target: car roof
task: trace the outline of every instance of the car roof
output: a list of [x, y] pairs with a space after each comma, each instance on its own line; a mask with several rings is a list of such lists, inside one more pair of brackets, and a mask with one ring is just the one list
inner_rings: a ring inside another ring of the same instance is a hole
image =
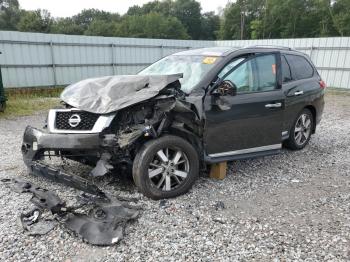
[[255, 46], [250, 46], [241, 48], [233, 47], [210, 47], [204, 48], [192, 49], [185, 51], [179, 52], [172, 55], [191, 56], [212, 56], [223, 57], [227, 56], [236, 51], [244, 52], [245, 50], [248, 54], [248, 52], [271, 51], [271, 52], [275, 51], [288, 52], [288, 53], [293, 52], [299, 53], [304, 55], [303, 53], [296, 50], [292, 48], [282, 46], [264, 45], [253, 45]]
[[207, 48], [191, 49], [190, 50], [179, 52], [172, 55], [194, 56], [226, 56], [233, 52], [237, 50], [237, 48], [227, 47], [211, 47]]

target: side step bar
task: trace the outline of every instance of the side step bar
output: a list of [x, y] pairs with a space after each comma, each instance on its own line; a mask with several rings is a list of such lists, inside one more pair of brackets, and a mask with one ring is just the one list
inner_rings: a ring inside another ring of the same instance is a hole
[[50, 166], [45, 164], [38, 161], [34, 161], [30, 166], [30, 170], [33, 174], [50, 179], [51, 180], [74, 188], [99, 197], [103, 198], [108, 199], [104, 192], [95, 185], [86, 179], [75, 175], [67, 174], [58, 169], [56, 169]]

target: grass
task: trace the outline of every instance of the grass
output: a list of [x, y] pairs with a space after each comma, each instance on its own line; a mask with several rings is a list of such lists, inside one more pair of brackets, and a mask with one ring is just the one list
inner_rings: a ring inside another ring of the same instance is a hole
[[342, 88], [328, 87], [326, 90], [326, 95], [337, 95], [346, 96], [350, 96], [350, 89], [348, 88]]
[[11, 118], [21, 116], [33, 115], [34, 114], [41, 111], [46, 111], [49, 109], [59, 105], [59, 95], [63, 88], [38, 88], [36, 89], [14, 89], [6, 90], [7, 101], [6, 106], [5, 112], [0, 112], [0, 118]]

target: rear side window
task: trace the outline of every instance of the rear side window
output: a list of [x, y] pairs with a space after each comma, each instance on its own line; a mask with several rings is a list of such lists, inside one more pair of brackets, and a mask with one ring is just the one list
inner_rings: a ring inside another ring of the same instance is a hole
[[291, 70], [289, 65], [285, 57], [286, 56], [281, 56], [282, 70], [282, 79], [283, 83], [286, 83], [292, 81]]
[[287, 60], [288, 62], [292, 67], [292, 71], [293, 77], [296, 80], [311, 78], [314, 74], [314, 70], [310, 63], [307, 60], [307, 59], [301, 56], [293, 55], [286, 55]]

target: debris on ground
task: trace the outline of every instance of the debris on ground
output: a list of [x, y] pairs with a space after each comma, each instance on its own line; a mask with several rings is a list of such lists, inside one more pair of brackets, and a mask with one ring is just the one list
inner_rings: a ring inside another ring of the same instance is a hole
[[25, 232], [30, 236], [43, 235], [47, 234], [52, 230], [58, 225], [58, 222], [52, 219], [42, 219], [41, 214], [42, 216], [42, 213], [40, 209], [35, 208], [29, 212], [20, 214], [20, 218], [21, 224]]
[[[77, 200], [82, 203], [77, 206], [66, 206], [66, 203], [55, 193], [46, 189], [37, 186], [31, 183], [17, 179], [2, 179], [1, 181], [7, 185], [16, 192], [21, 193], [32, 193], [31, 202], [37, 207], [28, 212], [20, 214], [19, 219], [24, 230], [27, 234], [32, 236], [39, 235], [45, 235], [55, 228], [60, 223], [67, 229], [77, 234], [85, 241], [93, 245], [105, 246], [118, 243], [123, 237], [125, 228], [128, 222], [137, 219], [140, 213], [140, 207], [130, 205], [117, 199], [116, 197], [109, 197], [103, 198], [96, 196], [90, 196], [84, 194]], [[51, 212], [51, 218], [47, 219], [42, 217], [45, 212]]]
[[[350, 141], [349, 137], [350, 123], [350, 94], [327, 96], [324, 117], [310, 143], [304, 150], [296, 152], [283, 149], [281, 155], [233, 162], [228, 164], [228, 175], [222, 183], [206, 178], [200, 178], [189, 193], [175, 199], [168, 200], [169, 206], [178, 208], [176, 212], [165, 212], [171, 208], [161, 209], [159, 201], [148, 200], [138, 192], [130, 179], [123, 182], [121, 176], [115, 176], [118, 182], [110, 183], [112, 175], [96, 178], [89, 177], [90, 167], [69, 160], [66, 171], [76, 176], [92, 180], [104, 192], [112, 192], [119, 197], [125, 197], [127, 202], [132, 205], [142, 205], [142, 216], [134, 223], [129, 223], [125, 231], [125, 236], [120, 243], [106, 247], [95, 246], [85, 243], [59, 225], [47, 235], [28, 237], [18, 225], [17, 215], [25, 211], [30, 195], [11, 192], [9, 187], [0, 182], [0, 260], [8, 262], [27, 261], [35, 262], [48, 261], [58, 262], [67, 261], [173, 261], [349, 261], [350, 253]], [[20, 178], [57, 193], [70, 205], [80, 205], [85, 201], [78, 201], [74, 189], [43, 178], [30, 175], [22, 162], [22, 155], [18, 147], [22, 140], [24, 127], [29, 124], [40, 126], [46, 117], [46, 113], [12, 119], [1, 119], [0, 124], [0, 160], [0, 178]], [[225, 209], [216, 210], [214, 206], [217, 201], [222, 201], [225, 205]], [[61, 161], [53, 158], [49, 163], [60, 167]], [[224, 219], [227, 223], [213, 222], [215, 216]], [[133, 198], [139, 200], [135, 204], [126, 199]], [[292, 183], [293, 178], [301, 183]]]
[[225, 203], [222, 201], [218, 201], [214, 204], [214, 208], [217, 210], [225, 209], [226, 207], [225, 208]]

